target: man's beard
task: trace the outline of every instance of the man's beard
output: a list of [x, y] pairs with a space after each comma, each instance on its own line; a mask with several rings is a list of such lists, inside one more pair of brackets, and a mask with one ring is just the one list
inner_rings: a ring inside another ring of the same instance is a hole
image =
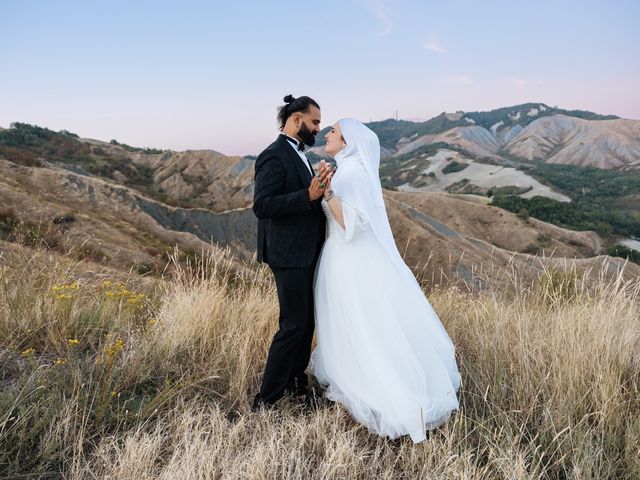
[[312, 147], [315, 142], [315, 134], [309, 129], [305, 123], [302, 124], [297, 134], [308, 147]]

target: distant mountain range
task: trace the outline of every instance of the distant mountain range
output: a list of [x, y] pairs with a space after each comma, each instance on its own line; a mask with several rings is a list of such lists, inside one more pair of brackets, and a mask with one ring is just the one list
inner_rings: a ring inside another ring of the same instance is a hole
[[[425, 122], [412, 122], [392, 119], [367, 124], [380, 138], [383, 155], [385, 159], [417, 152], [422, 147], [434, 144], [453, 147], [478, 160], [484, 159], [491, 162], [532, 161], [589, 166], [611, 169], [630, 170], [640, 169], [640, 121], [622, 119], [612, 115], [603, 115], [581, 110], [566, 110], [539, 103], [528, 103], [484, 112], [467, 112], [443, 113]], [[320, 133], [317, 144], [312, 151], [319, 155], [326, 155], [322, 148], [327, 128]]]
[[[527, 104], [488, 112], [442, 114], [426, 122], [386, 121], [368, 124], [379, 135], [384, 152], [380, 173], [387, 190], [385, 198], [396, 241], [408, 264], [434, 281], [459, 282], [482, 288], [487, 282], [500, 284], [500, 276], [479, 278], [473, 271], [477, 264], [490, 264], [498, 269], [513, 263], [532, 274], [557, 260], [539, 259], [533, 265], [531, 254], [553, 253], [558, 258], [579, 258], [587, 269], [614, 239], [607, 239], [610, 232], [637, 236], [640, 228], [639, 122], [585, 112], [554, 109], [542, 104]], [[113, 140], [109, 142], [82, 138], [65, 130], [58, 132], [26, 124], [14, 124], [10, 129], [0, 129], [0, 251], [13, 245], [42, 246], [120, 268], [132, 268], [139, 273], [161, 272], [167, 265], [167, 254], [177, 245], [188, 258], [203, 249], [227, 247], [235, 258], [247, 261], [255, 252], [256, 220], [252, 211], [254, 158], [230, 156], [211, 150], [170, 151], [132, 147]], [[321, 143], [308, 153], [313, 160], [324, 154]], [[547, 219], [558, 227], [529, 216]]]

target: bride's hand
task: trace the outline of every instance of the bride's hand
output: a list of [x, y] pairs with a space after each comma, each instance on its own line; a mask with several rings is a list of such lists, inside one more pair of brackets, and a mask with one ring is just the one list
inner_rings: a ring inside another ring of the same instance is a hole
[[325, 185], [323, 196], [325, 198], [329, 195], [332, 190], [331, 183], [332, 177], [334, 173], [332, 170], [327, 176], [324, 181]]

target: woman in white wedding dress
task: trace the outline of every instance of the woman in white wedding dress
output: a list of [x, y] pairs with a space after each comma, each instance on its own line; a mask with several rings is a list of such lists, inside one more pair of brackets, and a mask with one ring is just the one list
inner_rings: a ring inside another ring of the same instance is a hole
[[353, 119], [344, 119], [337, 122], [327, 135], [326, 153], [334, 155], [338, 168], [328, 183], [322, 203], [327, 219], [327, 235], [317, 267], [314, 287], [317, 346], [312, 355], [310, 369], [321, 384], [327, 386], [326, 398], [342, 403], [356, 420], [378, 435], [396, 438], [408, 434], [415, 443], [426, 439], [426, 431], [444, 423], [458, 406], [456, 393], [461, 383], [452, 342], [411, 272], [402, 259], [395, 245], [385, 209], [379, 177], [380, 146], [378, 136], [362, 123]]

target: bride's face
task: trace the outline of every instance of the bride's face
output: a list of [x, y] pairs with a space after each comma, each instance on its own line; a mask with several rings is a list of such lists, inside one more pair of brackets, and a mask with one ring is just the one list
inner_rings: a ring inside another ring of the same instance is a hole
[[325, 150], [328, 155], [334, 156], [347, 145], [346, 144], [342, 136], [340, 128], [339, 123], [337, 123], [332, 126], [330, 130], [325, 136], [326, 141]]

